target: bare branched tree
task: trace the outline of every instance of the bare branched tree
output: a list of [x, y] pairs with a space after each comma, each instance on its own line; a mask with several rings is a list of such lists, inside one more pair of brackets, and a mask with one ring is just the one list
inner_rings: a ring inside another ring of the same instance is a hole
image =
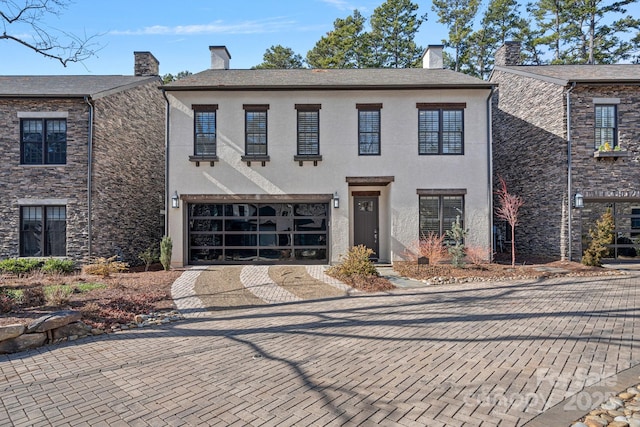
[[49, 15], [58, 16], [67, 6], [69, 2], [65, 0], [0, 0], [0, 22], [3, 28], [0, 34], [0, 40], [6, 40], [15, 42], [45, 57], [56, 60], [66, 67], [69, 62], [82, 62], [95, 54], [98, 46], [94, 41], [97, 36], [78, 36], [47, 26], [44, 22]]
[[511, 244], [512, 266], [515, 266], [515, 228], [519, 221], [519, 209], [524, 203], [523, 199], [520, 196], [509, 193], [507, 187], [505, 180], [500, 176], [498, 176], [499, 181], [499, 185], [496, 191], [497, 201], [496, 216], [501, 219], [505, 220], [511, 227]]

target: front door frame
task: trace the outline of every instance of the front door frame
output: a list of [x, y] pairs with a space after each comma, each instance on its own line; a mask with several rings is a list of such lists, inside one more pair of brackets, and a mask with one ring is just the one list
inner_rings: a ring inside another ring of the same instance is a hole
[[[353, 220], [354, 226], [354, 240], [353, 245], [356, 246], [362, 244], [374, 251], [374, 255], [371, 258], [377, 261], [380, 257], [380, 200], [380, 191], [352, 191], [353, 198], [354, 214]], [[371, 203], [371, 211], [360, 211], [359, 209], [360, 203]], [[371, 212], [371, 214], [366, 213]]]

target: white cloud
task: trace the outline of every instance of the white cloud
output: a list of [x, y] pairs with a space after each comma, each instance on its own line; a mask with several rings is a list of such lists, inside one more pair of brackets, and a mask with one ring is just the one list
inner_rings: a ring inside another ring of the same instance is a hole
[[321, 0], [321, 1], [342, 11], [351, 11], [357, 8], [352, 5], [344, 0]]
[[195, 35], [218, 34], [251, 34], [268, 33], [291, 29], [293, 27], [297, 27], [298, 23], [295, 21], [281, 17], [276, 17], [265, 20], [257, 21], [248, 21], [232, 24], [224, 23], [224, 21], [215, 21], [209, 24], [200, 24], [169, 26], [156, 25], [130, 30], [114, 30], [109, 33], [113, 35]]

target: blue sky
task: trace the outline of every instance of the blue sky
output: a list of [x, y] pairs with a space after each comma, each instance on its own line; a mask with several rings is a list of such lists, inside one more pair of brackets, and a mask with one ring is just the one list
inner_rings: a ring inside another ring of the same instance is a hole
[[[231, 68], [249, 68], [262, 62], [264, 51], [271, 46], [279, 44], [289, 47], [304, 57], [320, 37], [332, 29], [335, 18], [344, 18], [358, 8], [367, 19], [384, 0], [191, 0], [174, 1], [156, 0], [104, 0], [100, 1], [76, 0], [60, 16], [47, 19], [49, 26], [74, 34], [102, 34], [95, 40], [102, 46], [97, 55], [81, 64], [69, 63], [66, 69], [56, 61], [44, 58], [12, 42], [0, 41], [0, 57], [12, 59], [0, 61], [0, 75], [49, 74], [131, 74], [133, 70], [133, 51], [151, 51], [160, 62], [160, 74], [175, 73], [184, 70], [195, 72], [202, 71], [210, 66], [209, 45], [226, 45], [232, 57]], [[437, 17], [431, 10], [431, 1], [418, 1], [420, 14], [429, 13], [428, 21], [424, 23], [416, 40], [419, 45], [439, 44], [446, 33], [444, 27], [436, 23]]]
[[[76, 35], [99, 35], [95, 41], [101, 46], [96, 55], [80, 64], [70, 63], [65, 69], [59, 62], [45, 58], [13, 42], [0, 40], [0, 75], [95, 74], [133, 74], [133, 51], [151, 51], [160, 62], [160, 74], [175, 73], [184, 70], [195, 72], [202, 71], [210, 66], [209, 45], [226, 45], [231, 55], [231, 68], [249, 68], [260, 63], [266, 49], [277, 44], [289, 47], [304, 57], [319, 38], [332, 29], [334, 20], [348, 16], [356, 8], [367, 18], [384, 0], [188, 0], [177, 1], [155, 0], [77, 0], [58, 16], [48, 17], [46, 25]], [[414, 0], [420, 7], [419, 14], [428, 13], [428, 20], [422, 26], [416, 38], [418, 45], [439, 44], [447, 33], [447, 29], [437, 22], [437, 16], [431, 9], [431, 1]], [[628, 13], [640, 15], [640, 5], [630, 7]]]

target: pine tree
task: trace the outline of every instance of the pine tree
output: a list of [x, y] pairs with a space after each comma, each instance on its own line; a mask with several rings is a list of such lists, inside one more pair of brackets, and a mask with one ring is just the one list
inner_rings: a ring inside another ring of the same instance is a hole
[[469, 64], [468, 60], [470, 44], [470, 34], [472, 33], [473, 23], [479, 8], [480, 0], [433, 0], [433, 10], [440, 16], [438, 21], [448, 27], [449, 31], [449, 40], [443, 40], [445, 46], [453, 49], [454, 53], [452, 57], [450, 67], [455, 71], [461, 71], [463, 64]]
[[357, 9], [353, 14], [344, 19], [339, 18], [334, 21], [334, 29], [321, 38], [307, 54], [306, 59], [307, 63], [313, 68], [327, 69], [338, 68], [363, 68], [369, 55], [364, 26], [366, 20]]
[[304, 68], [302, 56], [296, 53], [290, 48], [279, 45], [275, 45], [266, 50], [263, 56], [263, 63], [251, 68], [254, 69], [293, 69]]
[[415, 44], [414, 40], [417, 32], [423, 21], [427, 19], [427, 15], [417, 16], [419, 6], [409, 0], [387, 0], [375, 9], [370, 19], [371, 30], [369, 38], [369, 43], [373, 58], [369, 66], [380, 68], [407, 68], [416, 63], [422, 53], [423, 49]]

